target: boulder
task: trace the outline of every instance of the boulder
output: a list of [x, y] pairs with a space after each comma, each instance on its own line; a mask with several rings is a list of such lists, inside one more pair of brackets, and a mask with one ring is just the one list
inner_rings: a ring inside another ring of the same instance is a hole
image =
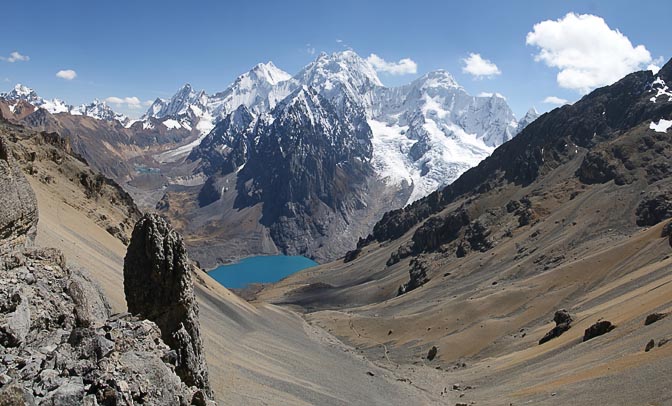
[[161, 331], [162, 337], [166, 344], [177, 353], [176, 374], [189, 386], [194, 386], [211, 394], [198, 317], [199, 309], [195, 298], [191, 274], [195, 266], [189, 259], [181, 236], [171, 228], [165, 220], [154, 214], [146, 214], [135, 226], [124, 263], [124, 289], [129, 312], [155, 322]]
[[543, 344], [548, 341], [561, 335], [570, 328], [573, 320], [571, 316], [568, 311], [564, 309], [559, 309], [561, 310], [556, 311], [553, 319], [556, 324], [556, 326], [552, 329], [543, 337], [539, 341], [539, 345]]
[[599, 321], [591, 326], [585, 330], [583, 340], [584, 342], [594, 338], [605, 334], [613, 330], [616, 326], [611, 323], [612, 322], [606, 321]]
[[645, 352], [648, 352], [655, 347], [655, 341], [652, 339], [646, 344], [645, 348]]
[[430, 362], [431, 361], [436, 357], [438, 350], [436, 346], [432, 346], [430, 350], [428, 351], [427, 358]]
[[661, 320], [669, 315], [667, 314], [669, 313], [652, 313], [647, 316], [645, 320], [644, 325], [647, 326]]

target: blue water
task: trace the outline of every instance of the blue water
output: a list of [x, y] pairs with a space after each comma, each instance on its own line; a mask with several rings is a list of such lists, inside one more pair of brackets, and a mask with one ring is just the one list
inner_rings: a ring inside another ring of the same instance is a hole
[[317, 266], [316, 262], [302, 256], [256, 256], [243, 259], [240, 262], [228, 265], [222, 265], [208, 273], [209, 275], [227, 288], [242, 288], [251, 283], [269, 283], [278, 281], [294, 273], [306, 268]]

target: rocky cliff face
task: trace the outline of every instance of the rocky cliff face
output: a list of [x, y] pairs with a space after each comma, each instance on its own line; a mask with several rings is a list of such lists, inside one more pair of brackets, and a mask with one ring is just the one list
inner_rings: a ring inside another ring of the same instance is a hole
[[7, 145], [6, 141], [0, 136], [0, 250], [3, 251], [28, 245], [33, 242], [37, 231], [36, 227], [38, 214], [36, 199], [34, 194]]
[[199, 328], [198, 307], [194, 294], [191, 273], [194, 267], [188, 257], [182, 239], [163, 219], [156, 215], [145, 215], [135, 226], [124, 264], [124, 286], [129, 312], [140, 315], [154, 322], [159, 326], [163, 340], [176, 352], [176, 372], [185, 384], [204, 390], [207, 395], [211, 397], [208, 375]]

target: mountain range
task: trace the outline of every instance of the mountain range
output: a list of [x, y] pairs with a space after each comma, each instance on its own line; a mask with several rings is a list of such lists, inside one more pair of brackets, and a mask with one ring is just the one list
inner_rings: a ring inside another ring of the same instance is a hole
[[[50, 112], [49, 118], [14, 117], [37, 128], [56, 131], [75, 114], [106, 122], [104, 132], [117, 134], [100, 136], [101, 129], [84, 128], [85, 137], [76, 130], [92, 125], [67, 125], [70, 134], [83, 140], [73, 143], [75, 149], [102, 172], [124, 184], [144, 207], [157, 207], [181, 225], [188, 242], [226, 239], [227, 247], [214, 245], [196, 258], [209, 265], [237, 257], [231, 243], [254, 247], [247, 254], [280, 252], [305, 255], [321, 260], [332, 259], [353, 248], [352, 241], [367, 234], [384, 212], [407, 205], [448, 184], [513, 137], [539, 115], [532, 109], [519, 122], [502, 96], [477, 97], [469, 95], [446, 70], [431, 72], [406, 85], [392, 88], [384, 86], [371, 65], [352, 51], [321, 55], [292, 77], [269, 62], [256, 65], [224, 90], [210, 95], [185, 84], [169, 99], [156, 99], [139, 120], [130, 120], [99, 101], [73, 108], [60, 100], [43, 100], [32, 90], [20, 85], [2, 96], [12, 114], [19, 100]], [[236, 218], [256, 224], [251, 231], [217, 236], [232, 226], [230, 210], [240, 212]], [[108, 161], [107, 149], [123, 160]], [[385, 199], [370, 199], [374, 194]]]

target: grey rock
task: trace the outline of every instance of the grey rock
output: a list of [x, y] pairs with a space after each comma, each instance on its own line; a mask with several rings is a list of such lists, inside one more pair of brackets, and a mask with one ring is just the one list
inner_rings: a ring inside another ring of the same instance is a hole
[[14, 248], [19, 248], [31, 245], [34, 241], [37, 230], [38, 213], [36, 196], [22, 172], [18, 163], [14, 158], [5, 139], [0, 136], [0, 209], [0, 250], [4, 252]]
[[110, 316], [111, 309], [100, 289], [82, 274], [76, 274], [71, 277], [72, 281], [68, 286], [68, 292], [75, 305], [75, 317], [78, 326], [86, 327], [100, 324]]
[[189, 259], [182, 238], [159, 215], [147, 214], [135, 226], [124, 264], [124, 288], [129, 311], [155, 322], [161, 330], [162, 338], [177, 354], [176, 372], [186, 384], [204, 390], [211, 395], [198, 318], [198, 305], [195, 299], [191, 275], [194, 265]]
[[34, 406], [36, 403], [33, 395], [24, 386], [17, 382], [15, 382], [9, 385], [3, 386], [0, 390], [0, 405], [5, 406]]
[[7, 320], [5, 325], [0, 326], [0, 340], [2, 344], [7, 347], [14, 347], [18, 346], [24, 342], [29, 332], [31, 312], [30, 311], [29, 300], [24, 292], [16, 292], [11, 299], [16, 303], [15, 311], [7, 316]]
[[81, 377], [76, 377], [58, 387], [48, 395], [39, 405], [52, 406], [69, 406], [83, 403], [82, 400], [85, 390]]

